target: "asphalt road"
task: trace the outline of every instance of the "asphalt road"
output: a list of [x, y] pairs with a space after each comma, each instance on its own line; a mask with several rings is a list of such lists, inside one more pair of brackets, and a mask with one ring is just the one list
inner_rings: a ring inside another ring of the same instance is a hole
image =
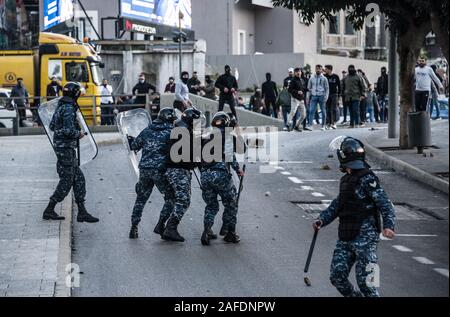
[[[318, 209], [337, 195], [339, 178], [338, 165], [335, 158], [329, 158], [328, 143], [344, 131], [311, 132], [309, 133], [279, 133], [280, 152], [279, 164], [273, 174], [259, 174], [261, 164], [249, 164], [244, 191], [241, 197], [238, 230], [242, 240], [239, 245], [229, 245], [218, 239], [207, 248], [200, 244], [204, 206], [198, 184], [194, 180], [192, 205], [178, 229], [187, 240], [183, 245], [165, 242], [152, 233], [162, 204], [161, 195], [156, 190], [145, 210], [143, 221], [140, 227], [140, 240], [129, 241], [130, 215], [135, 199], [134, 186], [136, 181], [121, 145], [102, 148], [98, 159], [85, 167], [88, 189], [87, 208], [102, 219], [98, 225], [75, 224], [73, 262], [78, 264], [82, 272], [80, 288], [74, 289], [73, 296], [135, 296], [282, 297], [340, 296], [329, 283], [329, 269], [332, 253], [337, 237], [336, 223], [320, 232], [309, 276], [313, 283], [312, 287], [305, 287], [303, 269], [313, 232], [310, 224], [314, 216], [297, 205], [316, 203]], [[373, 165], [392, 201], [399, 206], [397, 233], [403, 234], [394, 241], [381, 241], [379, 248], [381, 279], [380, 293], [384, 296], [449, 296], [448, 262], [448, 197], [391, 171], [385, 171]], [[364, 136], [371, 132], [367, 129], [351, 130], [351, 136]], [[214, 230], [219, 230], [221, 224], [219, 215]], [[322, 170], [323, 165], [329, 165], [332, 170]], [[311, 209], [311, 205], [302, 207]]]

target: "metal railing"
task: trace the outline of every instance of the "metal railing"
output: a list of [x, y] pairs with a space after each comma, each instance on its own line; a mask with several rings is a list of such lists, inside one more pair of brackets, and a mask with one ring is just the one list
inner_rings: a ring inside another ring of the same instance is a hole
[[[102, 95], [92, 96], [82, 96], [79, 100], [79, 106], [87, 122], [90, 127], [103, 126], [111, 126], [115, 125], [115, 118], [118, 113], [138, 108], [146, 109], [150, 115], [155, 116], [159, 111], [160, 107], [155, 97], [148, 94], [130, 95], [132, 94], [118, 94], [120, 95], [100, 96]], [[44, 103], [58, 97], [0, 97], [0, 134], [5, 134], [5, 132], [1, 133], [3, 128], [7, 128], [12, 129], [12, 135], [20, 135], [21, 129], [32, 128], [38, 128], [41, 126], [37, 110], [40, 104]], [[113, 102], [109, 104], [102, 104], [100, 99], [113, 97]]]

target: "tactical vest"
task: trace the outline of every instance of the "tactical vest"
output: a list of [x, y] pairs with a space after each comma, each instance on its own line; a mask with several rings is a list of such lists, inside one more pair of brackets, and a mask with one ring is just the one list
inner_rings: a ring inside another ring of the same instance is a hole
[[367, 219], [372, 216], [379, 222], [379, 218], [377, 208], [375, 207], [367, 209], [367, 205], [373, 205], [373, 202], [370, 197], [362, 199], [358, 198], [356, 194], [356, 190], [361, 178], [374, 173], [368, 169], [354, 171], [351, 175], [344, 176], [341, 180], [340, 186], [339, 207], [338, 217], [340, 221], [339, 228], [339, 239], [346, 242], [354, 240], [359, 235], [362, 224]]

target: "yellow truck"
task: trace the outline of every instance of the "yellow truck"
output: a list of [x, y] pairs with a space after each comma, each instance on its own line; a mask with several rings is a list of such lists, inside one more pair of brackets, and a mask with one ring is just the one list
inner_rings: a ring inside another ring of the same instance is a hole
[[[104, 65], [95, 49], [89, 43], [82, 43], [70, 37], [64, 35], [51, 33], [40, 33], [39, 38], [39, 46], [32, 50], [26, 51], [8, 50], [0, 50], [0, 88], [11, 88], [17, 84], [17, 78], [23, 78], [26, 87], [31, 97], [41, 97], [29, 102], [33, 106], [38, 106], [40, 101], [45, 101], [47, 85], [51, 82], [51, 78], [56, 76], [63, 86], [68, 82], [79, 82], [86, 88], [86, 97], [80, 98], [79, 105], [89, 124], [93, 124], [94, 111], [98, 113], [97, 119], [100, 117], [100, 98], [93, 98], [93, 96], [100, 96], [100, 87], [102, 79], [102, 73], [101, 69]], [[94, 110], [94, 102], [97, 109]]]

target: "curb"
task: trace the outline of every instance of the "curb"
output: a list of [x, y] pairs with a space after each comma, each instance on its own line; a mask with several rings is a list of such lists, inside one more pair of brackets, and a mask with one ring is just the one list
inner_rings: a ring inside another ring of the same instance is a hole
[[71, 288], [66, 286], [66, 279], [67, 275], [66, 268], [72, 261], [71, 247], [72, 231], [72, 215], [73, 207], [72, 203], [73, 195], [72, 190], [69, 195], [65, 199], [62, 204], [61, 213], [67, 220], [60, 222], [59, 248], [58, 252], [57, 275], [57, 279], [55, 285], [54, 297], [71, 297]]
[[444, 193], [449, 194], [449, 182], [448, 182], [405, 162], [395, 158], [372, 146], [372, 145], [366, 143], [367, 154], [376, 160], [382, 163], [387, 167], [396, 171], [404, 174], [408, 177], [424, 184], [432, 187]]

